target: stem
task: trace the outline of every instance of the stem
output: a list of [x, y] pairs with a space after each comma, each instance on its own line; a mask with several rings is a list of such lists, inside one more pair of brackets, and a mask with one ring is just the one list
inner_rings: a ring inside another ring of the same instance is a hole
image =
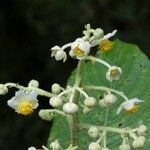
[[108, 117], [109, 109], [108, 107], [106, 110], [106, 113], [104, 125], [106, 126], [107, 124]]
[[109, 88], [100, 86], [85, 86], [84, 89], [87, 90], [95, 90], [106, 91], [110, 90], [112, 92], [121, 96], [125, 101], [129, 101], [129, 99], [125, 94], [124, 96], [123, 92], [118, 91], [114, 89]]
[[94, 62], [97, 62], [104, 65], [109, 68], [112, 66], [110, 65], [105, 61], [97, 58], [96, 58], [92, 56], [85, 57], [87, 58], [85, 59], [90, 60]]
[[122, 128], [124, 129], [110, 127], [104, 126], [100, 126], [88, 124], [78, 124], [78, 126], [79, 128], [88, 130], [89, 129], [92, 127], [95, 127], [99, 129], [99, 131], [102, 131], [107, 130], [105, 131], [110, 132], [122, 134], [127, 134], [127, 135], [131, 133], [133, 133], [133, 129], [128, 129]]
[[70, 89], [66, 90], [62, 92], [58, 95], [56, 96], [59, 97], [60, 97], [66, 94], [72, 90], [73, 89]]
[[[77, 145], [78, 133], [78, 125], [77, 127], [78, 121], [78, 113], [74, 113], [76, 114], [71, 115], [69, 121], [70, 130], [71, 138], [71, 142], [72, 146], [76, 146]], [[73, 95], [71, 99], [73, 100], [70, 100], [78, 105], [78, 102], [79, 92], [75, 89], [80, 86], [81, 82], [81, 71], [82, 63], [84, 62], [80, 61], [79, 60], [76, 72], [75, 84], [74, 84], [73, 88], [75, 88]]]
[[[105, 129], [103, 132], [103, 138], [104, 136], [103, 141], [103, 147], [105, 148], [107, 144], [107, 140], [106, 137], [107, 131]], [[104, 126], [108, 125], [107, 124], [108, 118], [109, 108], [106, 109], [105, 121], [104, 122]]]
[[65, 117], [68, 117], [64, 112], [56, 109], [42, 109], [39, 111], [44, 111], [48, 113], [56, 113]]
[[88, 94], [80, 88], [78, 88], [80, 87], [76, 88], [85, 98], [89, 98]]
[[66, 44], [62, 46], [62, 50], [63, 50], [71, 46], [72, 44], [73, 43], [70, 43]]
[[9, 88], [15, 87], [15, 88], [30, 92], [33, 91], [37, 92], [38, 95], [43, 96], [50, 97], [48, 98], [55, 96], [55, 94], [53, 94], [44, 90], [40, 89], [41, 88], [29, 87], [25, 87], [15, 83], [6, 83], [5, 86], [7, 86]]

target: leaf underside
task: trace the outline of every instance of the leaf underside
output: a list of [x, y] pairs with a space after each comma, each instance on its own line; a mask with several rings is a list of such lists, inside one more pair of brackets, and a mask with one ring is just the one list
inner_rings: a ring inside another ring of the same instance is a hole
[[[86, 62], [83, 67], [82, 86], [89, 85], [103, 86], [110, 87], [117, 90], [122, 91], [130, 98], [138, 98], [144, 100], [144, 103], [140, 104], [140, 108], [138, 112], [133, 114], [127, 114], [123, 112], [119, 115], [116, 114], [117, 109], [123, 100], [121, 97], [117, 96], [118, 100], [116, 104], [110, 108], [108, 117], [108, 121], [107, 126], [118, 127], [122, 128], [125, 127], [131, 127], [135, 128], [141, 122], [150, 128], [150, 95], [150, 62], [146, 56], [142, 53], [136, 45], [130, 44], [125, 43], [119, 40], [115, 40], [112, 48], [109, 52], [103, 53], [97, 52], [97, 57], [106, 61], [112, 65], [118, 66], [122, 68], [123, 74], [120, 79], [121, 80], [110, 82], [106, 80], [105, 76], [107, 69], [106, 67], [97, 63]], [[48, 141], [48, 146], [52, 140], [58, 139], [60, 143], [63, 147], [67, 148], [70, 143], [69, 127], [66, 118], [61, 117], [57, 116], [54, 121], [50, 134]], [[82, 114], [82, 107], [79, 112], [79, 117], [80, 123], [85, 123], [97, 125], [103, 125], [105, 117], [106, 110], [97, 105], [94, 109], [93, 109], [87, 114]], [[87, 131], [83, 130], [79, 130], [79, 134], [78, 141], [80, 150], [87, 150], [88, 144], [95, 140], [88, 136]], [[111, 150], [116, 150], [121, 143], [121, 138], [119, 134], [114, 134], [110, 133], [107, 140], [108, 146]], [[105, 93], [97, 91], [95, 92], [91, 91], [87, 91], [89, 95], [96, 97], [98, 102], [100, 98]], [[148, 132], [146, 136], [146, 143], [144, 147], [145, 150], [148, 150], [150, 146], [150, 133]], [[74, 83], [75, 72], [74, 70], [68, 82], [69, 85], [73, 85]], [[83, 97], [82, 96], [78, 102], [83, 103]]]

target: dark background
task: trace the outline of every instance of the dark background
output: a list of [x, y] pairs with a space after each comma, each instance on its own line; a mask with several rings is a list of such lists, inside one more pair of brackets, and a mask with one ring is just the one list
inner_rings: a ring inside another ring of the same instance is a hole
[[[10, 82], [8, 81], [17, 82], [25, 86], [32, 79], [37, 79], [40, 83], [40, 87], [50, 91], [51, 84], [55, 82], [59, 83], [64, 86], [69, 75], [76, 65], [74, 60], [70, 59], [65, 63], [57, 62], [52, 58], [50, 56], [50, 48], [56, 44], [60, 46], [81, 36], [84, 24], [91, 23], [93, 28], [100, 27], [104, 29], [105, 33], [110, 32], [114, 29], [118, 29], [118, 33], [116, 37], [124, 41], [137, 44], [149, 57], [150, 55], [150, 25], [149, 21], [150, 15], [150, 0], [0, 0], [0, 83]], [[38, 147], [46, 143], [52, 122], [41, 121], [37, 114], [40, 108], [49, 108], [48, 101], [46, 98], [39, 97], [40, 102], [40, 106], [38, 110], [36, 110], [34, 114], [28, 117], [24, 117], [17, 114], [7, 106], [6, 102], [14, 95], [14, 88], [5, 96], [0, 96], [0, 150], [26, 150], [29, 146], [33, 145]]]

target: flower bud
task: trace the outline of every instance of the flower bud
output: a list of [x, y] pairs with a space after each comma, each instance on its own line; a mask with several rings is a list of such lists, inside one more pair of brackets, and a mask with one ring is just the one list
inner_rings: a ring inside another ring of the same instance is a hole
[[116, 96], [113, 94], [109, 94], [105, 96], [104, 97], [104, 102], [108, 105], [110, 106], [116, 102], [117, 100]]
[[97, 100], [93, 97], [88, 97], [90, 98], [86, 98], [84, 101], [84, 105], [88, 107], [93, 107], [95, 105], [96, 101]]
[[147, 127], [144, 125], [140, 125], [138, 129], [138, 134], [141, 135], [145, 133], [147, 131]]
[[142, 148], [144, 146], [145, 142], [145, 137], [143, 136], [139, 136], [138, 138], [134, 140], [132, 144], [133, 148]]
[[98, 128], [94, 127], [91, 127], [88, 131], [88, 135], [93, 138], [98, 138], [99, 136], [99, 132]]
[[38, 150], [34, 147], [29, 147], [28, 150]]
[[100, 150], [111, 150], [109, 148], [105, 147]]
[[63, 103], [61, 98], [57, 97], [52, 97], [49, 102], [51, 106], [56, 107], [60, 107], [62, 104]]
[[32, 80], [28, 83], [28, 87], [33, 87], [38, 88], [39, 86], [39, 82], [36, 80]]
[[68, 114], [73, 114], [77, 112], [78, 111], [78, 107], [75, 103], [69, 102], [63, 105], [63, 111]]
[[99, 100], [99, 104], [100, 106], [105, 108], [109, 107], [109, 105], [105, 103], [104, 99], [100, 99], [102, 100]]
[[91, 111], [91, 108], [88, 107], [84, 107], [83, 110], [83, 114], [85, 114]]
[[99, 38], [97, 39], [103, 38], [104, 34], [104, 32], [101, 28], [97, 28], [94, 32], [93, 34], [95, 38]]
[[130, 150], [131, 149], [129, 144], [123, 144], [119, 146], [119, 150]]
[[88, 149], [91, 150], [100, 150], [101, 148], [102, 147], [98, 144], [99, 143], [93, 142], [89, 144]]
[[52, 148], [54, 150], [60, 150], [60, 148], [61, 148], [59, 143], [58, 140], [56, 140], [50, 144], [50, 148]]
[[5, 84], [0, 84], [0, 95], [4, 95], [8, 93], [8, 90], [7, 86], [3, 85]]
[[54, 83], [51, 88], [52, 93], [57, 94], [59, 94], [61, 92], [61, 88], [59, 84], [55, 83]]
[[41, 119], [48, 121], [50, 121], [54, 118], [54, 114], [51, 112], [48, 111], [50, 110], [40, 110], [39, 113], [39, 117], [40, 115]]

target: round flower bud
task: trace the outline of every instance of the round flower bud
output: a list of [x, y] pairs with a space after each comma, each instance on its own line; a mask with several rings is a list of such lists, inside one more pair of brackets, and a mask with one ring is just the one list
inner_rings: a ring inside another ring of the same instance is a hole
[[7, 86], [3, 85], [5, 84], [0, 84], [0, 95], [4, 95], [8, 93], [8, 90]]
[[102, 147], [98, 144], [99, 143], [93, 142], [89, 144], [88, 149], [91, 150], [100, 150], [101, 148]]
[[39, 82], [36, 80], [32, 80], [28, 83], [28, 87], [33, 87], [38, 88], [39, 86]]
[[76, 113], [78, 111], [78, 107], [75, 103], [69, 102], [63, 105], [63, 110], [65, 113], [72, 114]]
[[51, 106], [56, 107], [60, 107], [62, 104], [63, 103], [61, 98], [57, 97], [52, 97], [49, 102]]
[[93, 34], [95, 38], [99, 38], [97, 39], [103, 38], [104, 34], [104, 32], [101, 28], [97, 28], [94, 32]]
[[56, 140], [50, 144], [50, 148], [52, 148], [54, 150], [60, 150], [60, 148], [61, 148], [59, 143], [58, 140]]
[[85, 114], [91, 111], [91, 108], [87, 107], [84, 107], [83, 110], [84, 115]]
[[105, 108], [109, 107], [109, 105], [105, 103], [104, 99], [100, 99], [102, 100], [99, 100], [99, 104], [100, 106]]
[[91, 127], [88, 131], [88, 135], [93, 138], [98, 138], [99, 136], [99, 130], [95, 127]]
[[29, 147], [28, 150], [38, 150], [34, 147]]
[[84, 101], [84, 105], [88, 107], [93, 107], [95, 105], [96, 101], [97, 100], [93, 97], [88, 97], [90, 98], [86, 98]]
[[147, 127], [144, 125], [140, 125], [138, 129], [138, 134], [141, 135], [145, 133], [147, 131]]
[[52, 93], [57, 94], [59, 94], [61, 92], [61, 88], [59, 84], [55, 83], [54, 83], [51, 88]]
[[115, 95], [113, 94], [109, 94], [104, 97], [104, 102], [110, 106], [115, 103], [117, 99]]
[[123, 144], [119, 146], [119, 150], [130, 150], [131, 149], [129, 144]]
[[139, 136], [138, 138], [134, 140], [132, 144], [133, 148], [142, 148], [144, 146], [145, 142], [145, 137], [143, 136]]
[[109, 148], [105, 147], [100, 150], [111, 150]]
[[48, 121], [50, 121], [54, 118], [54, 114], [51, 112], [48, 111], [50, 110], [40, 110], [39, 113], [39, 117], [40, 115], [41, 119]]

